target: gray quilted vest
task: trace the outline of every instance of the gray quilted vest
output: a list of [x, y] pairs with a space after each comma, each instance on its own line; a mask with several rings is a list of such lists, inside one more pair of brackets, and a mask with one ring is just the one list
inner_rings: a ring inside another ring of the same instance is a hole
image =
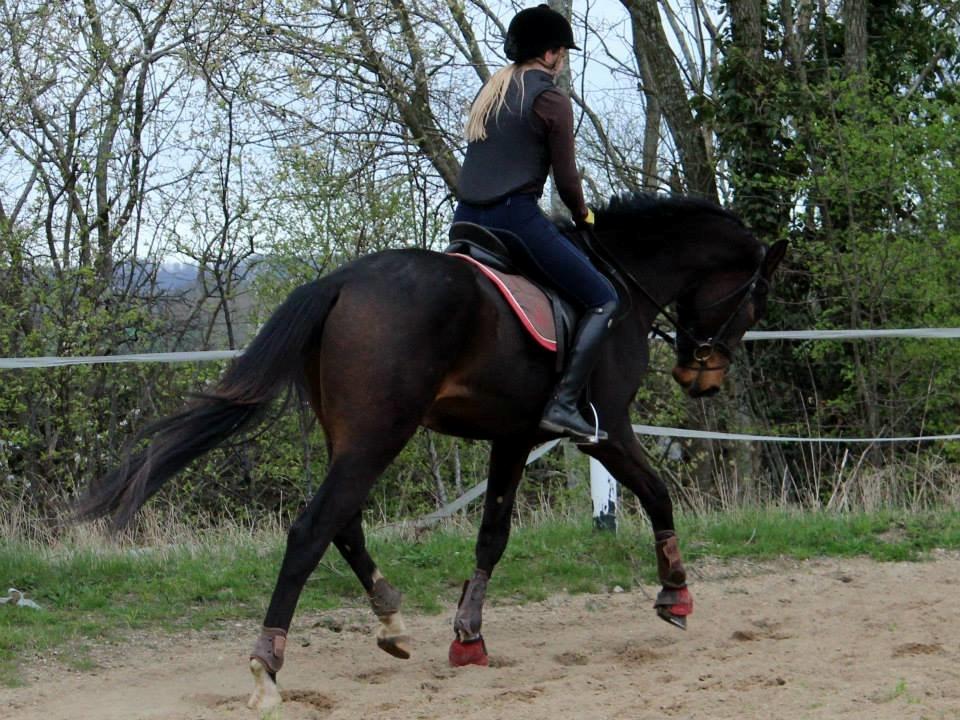
[[534, 124], [532, 114], [533, 103], [542, 92], [556, 87], [553, 78], [545, 72], [531, 69], [523, 74], [523, 93], [516, 75], [507, 92], [505, 104], [498, 114], [492, 114], [486, 123], [487, 137], [484, 141], [469, 143], [457, 183], [459, 200], [472, 204], [483, 205], [494, 203], [519, 189], [534, 184], [542, 188], [549, 172], [550, 162], [543, 131]]

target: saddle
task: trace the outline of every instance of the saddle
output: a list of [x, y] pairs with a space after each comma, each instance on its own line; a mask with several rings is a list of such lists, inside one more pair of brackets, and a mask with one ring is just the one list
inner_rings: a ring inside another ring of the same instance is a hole
[[[450, 243], [444, 252], [474, 264], [499, 290], [526, 330], [538, 344], [557, 355], [557, 369], [561, 371], [579, 316], [577, 309], [557, 292], [542, 275], [516, 235], [506, 230], [481, 226], [473, 223], [459, 222], [452, 225], [449, 235]], [[596, 258], [596, 254], [579, 238], [568, 234], [569, 238], [590, 256]], [[614, 283], [623, 298], [619, 278], [613, 277]], [[601, 270], [607, 270], [603, 262]]]

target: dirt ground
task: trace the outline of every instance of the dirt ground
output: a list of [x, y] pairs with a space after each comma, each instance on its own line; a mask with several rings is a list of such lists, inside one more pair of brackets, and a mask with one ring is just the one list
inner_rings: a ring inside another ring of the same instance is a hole
[[[587, 596], [556, 596], [540, 604], [488, 606], [483, 620], [492, 667], [449, 668], [446, 659], [452, 615], [406, 617], [417, 643], [411, 660], [396, 660], [375, 648], [373, 615], [357, 609], [297, 616], [279, 683], [285, 700], [281, 716], [287, 720], [501, 718], [528, 720], [568, 718], [769, 718], [960, 719], [960, 556], [940, 553], [929, 563], [883, 563], [859, 559], [699, 566], [691, 586], [696, 604], [688, 631], [675, 630], [655, 617], [651, 607], [655, 587]], [[28, 687], [0, 690], [0, 717], [21, 720], [217, 720], [257, 717], [244, 705], [252, 684], [244, 661], [257, 629], [245, 625], [176, 638], [146, 637], [132, 645], [96, 648], [97, 670], [78, 673], [41, 660], [27, 670]]]

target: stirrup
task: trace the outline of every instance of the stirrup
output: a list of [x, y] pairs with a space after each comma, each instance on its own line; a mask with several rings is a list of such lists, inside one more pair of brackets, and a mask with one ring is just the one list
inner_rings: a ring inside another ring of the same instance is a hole
[[[590, 406], [594, 416], [594, 425], [589, 433], [577, 428], [551, 420], [547, 417], [549, 410], [540, 420], [539, 427], [544, 430], [562, 435], [581, 445], [595, 444], [608, 438], [608, 433], [599, 429], [599, 419], [595, 408], [591, 402]], [[582, 418], [578, 411], [574, 410], [576, 417]], [[585, 420], [583, 427], [587, 427]]]
[[608, 434], [600, 429], [599, 422], [599, 417], [596, 408], [592, 402], [590, 402], [589, 406], [594, 418], [594, 433], [590, 442], [590, 444], [597, 444], [601, 439], [605, 441], [608, 437]]

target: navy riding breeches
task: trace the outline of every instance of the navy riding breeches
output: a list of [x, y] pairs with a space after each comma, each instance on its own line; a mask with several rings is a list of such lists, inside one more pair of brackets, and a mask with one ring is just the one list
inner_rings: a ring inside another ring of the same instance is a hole
[[519, 237], [527, 256], [554, 287], [567, 297], [585, 308], [594, 308], [618, 299], [611, 282], [597, 270], [585, 255], [560, 233], [556, 226], [542, 214], [534, 194], [516, 194], [491, 205], [479, 206], [461, 202], [456, 208], [454, 222], [469, 222], [488, 227], [509, 230]]

